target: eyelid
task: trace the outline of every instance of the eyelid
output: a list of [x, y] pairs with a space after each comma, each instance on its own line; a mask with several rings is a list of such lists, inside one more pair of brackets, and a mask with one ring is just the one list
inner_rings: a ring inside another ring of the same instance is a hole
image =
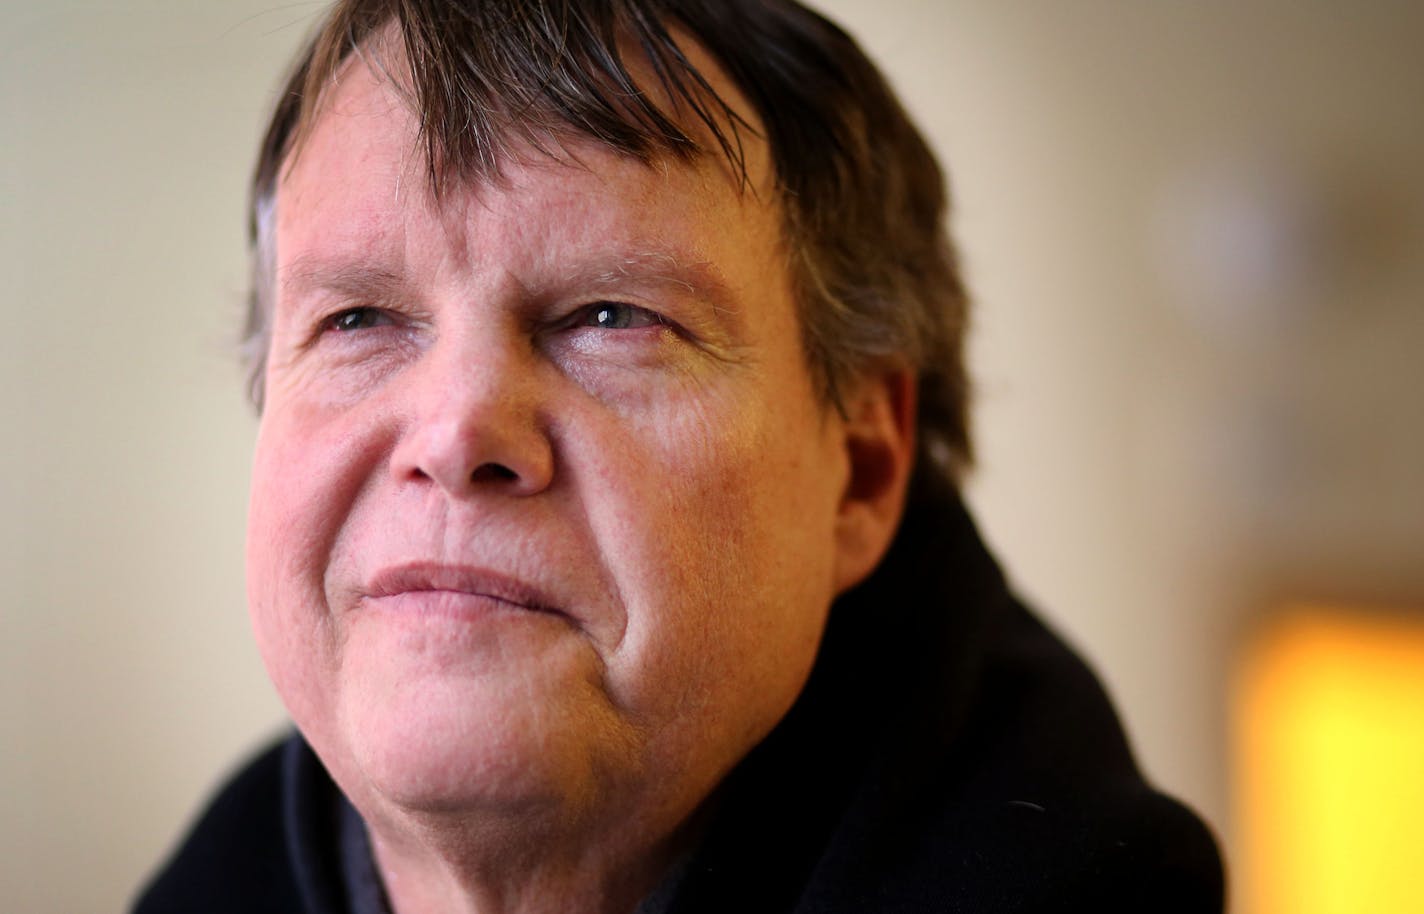
[[323, 332], [348, 333], [353, 332], [358, 328], [343, 329], [336, 325], [340, 320], [346, 317], [360, 314], [375, 321], [375, 326], [385, 326], [395, 323], [395, 317], [386, 309], [369, 305], [352, 305], [326, 314], [319, 322], [319, 329]]
[[[313, 349], [323, 344], [323, 339], [333, 343], [343, 339], [355, 344], [356, 338], [372, 331], [384, 330], [403, 324], [404, 318], [398, 311], [376, 304], [359, 304], [348, 301], [332, 303], [319, 309], [314, 308], [304, 332], [302, 348]], [[366, 314], [370, 325], [343, 330], [336, 327], [335, 322], [346, 316], [358, 312]]]
[[[601, 299], [576, 308], [569, 317], [565, 325], [571, 329], [587, 328], [596, 329], [618, 329], [635, 330], [653, 327], [665, 327], [671, 330], [680, 331], [678, 325], [656, 309], [632, 302], [615, 299]], [[590, 322], [601, 310], [610, 308], [626, 309], [636, 315], [637, 322], [634, 326], [626, 328], [598, 328]]]

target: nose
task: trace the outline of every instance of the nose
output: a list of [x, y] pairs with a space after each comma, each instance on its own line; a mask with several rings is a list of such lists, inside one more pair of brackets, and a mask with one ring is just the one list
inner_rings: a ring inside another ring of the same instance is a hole
[[407, 422], [391, 457], [391, 469], [399, 481], [436, 485], [453, 498], [465, 498], [482, 491], [521, 496], [533, 495], [550, 487], [554, 470], [553, 448], [543, 421], [537, 368], [500, 347], [441, 346], [437, 343], [409, 376]]

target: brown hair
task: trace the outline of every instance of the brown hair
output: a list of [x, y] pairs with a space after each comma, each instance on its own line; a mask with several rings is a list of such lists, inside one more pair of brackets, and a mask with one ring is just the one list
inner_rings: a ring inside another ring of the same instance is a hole
[[918, 373], [920, 451], [954, 478], [971, 461], [967, 384], [963, 355], [967, 302], [944, 224], [947, 199], [939, 164], [879, 72], [845, 31], [792, 0], [338, 0], [296, 63], [263, 141], [252, 185], [251, 230], [256, 271], [246, 330], [253, 401], [260, 406], [269, 313], [272, 213], [282, 167], [314, 119], [323, 90], [349, 55], [364, 51], [385, 28], [399, 38], [407, 72], [403, 87], [419, 120], [431, 183], [437, 194], [450, 179], [496, 179], [511, 139], [545, 150], [561, 136], [586, 137], [647, 163], [662, 155], [687, 160], [707, 152], [635, 82], [624, 62], [627, 52], [641, 53], [675, 107], [691, 116], [745, 181], [742, 134], [755, 132], [711, 88], [670, 34], [672, 26], [687, 30], [718, 62], [759, 114], [775, 172], [807, 358], [827, 400], [840, 406], [839, 393], [861, 373], [886, 364], [906, 364]]

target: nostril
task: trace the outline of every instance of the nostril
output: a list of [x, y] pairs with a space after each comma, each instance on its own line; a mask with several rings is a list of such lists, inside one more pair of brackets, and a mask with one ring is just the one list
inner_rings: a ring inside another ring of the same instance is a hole
[[494, 482], [499, 481], [511, 481], [518, 478], [518, 474], [509, 468], [499, 463], [484, 463], [477, 467], [471, 475], [471, 481], [476, 483], [484, 481]]

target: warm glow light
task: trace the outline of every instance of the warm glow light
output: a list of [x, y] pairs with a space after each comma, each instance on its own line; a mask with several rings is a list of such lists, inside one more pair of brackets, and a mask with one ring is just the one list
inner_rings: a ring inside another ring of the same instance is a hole
[[1424, 614], [1385, 620], [1352, 612], [1311, 609], [1285, 615], [1253, 642], [1240, 669], [1234, 714], [1237, 818], [1241, 838], [1235, 888], [1237, 914], [1424, 914]]

